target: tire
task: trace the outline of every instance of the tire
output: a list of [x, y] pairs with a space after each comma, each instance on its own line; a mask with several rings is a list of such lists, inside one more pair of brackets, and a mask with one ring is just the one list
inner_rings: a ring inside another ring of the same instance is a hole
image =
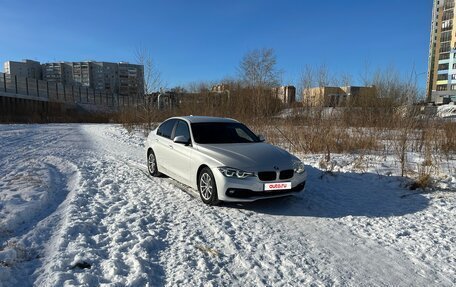
[[151, 176], [156, 177], [160, 176], [160, 174], [158, 170], [156, 158], [154, 153], [153, 150], [149, 150], [147, 158], [147, 163], [148, 171]]
[[205, 167], [200, 171], [198, 178], [198, 190], [202, 201], [206, 204], [213, 206], [213, 205], [217, 205], [219, 203], [216, 184], [213, 174], [209, 168]]

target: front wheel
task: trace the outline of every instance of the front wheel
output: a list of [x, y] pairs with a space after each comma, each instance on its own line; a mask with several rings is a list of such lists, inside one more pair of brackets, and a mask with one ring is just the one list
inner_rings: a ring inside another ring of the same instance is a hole
[[151, 149], [148, 153], [147, 160], [148, 171], [150, 175], [156, 177], [160, 175], [160, 174], [158, 171], [156, 158], [154, 153]]
[[200, 173], [198, 179], [198, 188], [200, 196], [202, 200], [205, 204], [212, 205], [217, 205], [219, 202], [218, 198], [216, 185], [214, 177], [210, 169], [206, 167], [200, 171]]

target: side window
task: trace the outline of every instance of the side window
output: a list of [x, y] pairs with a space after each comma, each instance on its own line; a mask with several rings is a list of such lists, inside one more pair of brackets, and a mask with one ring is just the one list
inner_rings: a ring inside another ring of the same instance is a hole
[[176, 121], [175, 119], [171, 119], [171, 120], [166, 121], [160, 125], [159, 130], [158, 128], [157, 135], [159, 135], [165, 137], [169, 139], [171, 138], [171, 135]]
[[235, 128], [236, 133], [240, 140], [241, 139], [242, 139], [246, 141], [247, 142], [251, 142], [253, 141], [251, 137], [243, 130], [240, 128]]
[[188, 139], [190, 139], [190, 134], [188, 126], [184, 121], [179, 120], [177, 124], [174, 137], [179, 136], [184, 136]]

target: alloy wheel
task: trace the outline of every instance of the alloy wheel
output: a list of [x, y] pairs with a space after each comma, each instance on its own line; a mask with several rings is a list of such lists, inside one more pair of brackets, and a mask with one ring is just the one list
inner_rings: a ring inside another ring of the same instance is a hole
[[213, 190], [212, 180], [211, 176], [207, 173], [203, 173], [200, 178], [200, 188], [201, 196], [206, 200], [210, 200]]
[[148, 165], [149, 173], [154, 176], [157, 172], [157, 167], [156, 160], [155, 156], [153, 152], [151, 152], [148, 157]]

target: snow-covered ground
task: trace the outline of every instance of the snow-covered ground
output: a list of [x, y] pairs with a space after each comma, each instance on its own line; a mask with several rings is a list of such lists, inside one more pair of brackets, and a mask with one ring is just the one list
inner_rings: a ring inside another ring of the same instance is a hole
[[361, 160], [353, 156], [333, 155], [329, 172], [319, 169], [320, 155], [301, 156], [308, 164], [309, 179], [306, 191], [291, 197], [246, 204], [226, 204], [219, 207], [206, 206], [188, 190], [169, 178], [151, 178], [146, 172], [142, 134], [130, 135], [117, 125], [0, 125], [0, 286], [308, 286], [456, 286], [456, 181], [453, 164], [448, 167], [448, 174], [442, 177], [442, 189], [427, 193], [408, 190], [389, 160], [373, 157]]
[[441, 117], [442, 118], [456, 118], [456, 105], [453, 101], [452, 103], [444, 105], [438, 106], [437, 111], [437, 116]]

